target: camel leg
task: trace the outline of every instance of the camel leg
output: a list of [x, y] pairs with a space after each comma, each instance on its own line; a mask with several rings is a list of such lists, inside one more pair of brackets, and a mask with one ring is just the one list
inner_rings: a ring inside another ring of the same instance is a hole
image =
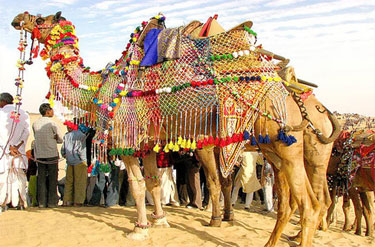
[[314, 139], [306, 135], [304, 138], [305, 143], [305, 147], [310, 147], [304, 150], [305, 165], [306, 172], [311, 185], [313, 191], [321, 207], [318, 218], [316, 229], [318, 229], [320, 224], [322, 226], [322, 230], [327, 230], [327, 225], [325, 220], [323, 219], [328, 209], [331, 204], [331, 199], [329, 193], [327, 178], [326, 173], [327, 171], [328, 161], [331, 155], [332, 145], [328, 147], [318, 144], [318, 142], [313, 141]]
[[143, 161], [145, 178], [147, 190], [151, 193], [154, 203], [154, 211], [151, 215], [153, 222], [153, 227], [169, 227], [166, 217], [161, 205], [161, 197], [160, 176], [159, 171], [156, 164], [156, 152], [152, 152], [144, 157]]
[[326, 181], [324, 184], [324, 193], [323, 191], [324, 198], [323, 208], [321, 211], [320, 218], [321, 216], [321, 230], [323, 231], [327, 231], [328, 229], [328, 224], [327, 219], [325, 216], [327, 215], [328, 211], [329, 208], [332, 203], [332, 201], [329, 190], [328, 186], [328, 182]]
[[373, 236], [374, 228], [373, 229], [372, 213], [370, 204], [368, 196], [366, 192], [359, 192], [363, 207], [363, 212], [366, 223], [366, 236]]
[[326, 220], [328, 225], [326, 226], [329, 227], [330, 225], [333, 221], [333, 213], [335, 209], [336, 205], [336, 197], [337, 189], [336, 187], [330, 192], [331, 204], [328, 209]]
[[353, 202], [353, 203], [355, 210], [356, 221], [357, 221], [355, 234], [357, 235], [361, 235], [361, 228], [362, 212], [362, 208], [361, 203], [359, 197], [359, 193], [354, 189], [356, 188], [353, 188], [349, 189], [349, 194], [350, 198]]
[[288, 183], [285, 176], [282, 171], [278, 171], [274, 168], [275, 178], [275, 185], [276, 191], [278, 198], [278, 202], [277, 221], [270, 238], [266, 244], [265, 247], [275, 246], [281, 235], [283, 229], [289, 220], [292, 214], [291, 209], [289, 205], [290, 197], [290, 192]]
[[219, 173], [219, 176], [221, 185], [221, 189], [223, 193], [224, 197], [224, 214], [223, 221], [233, 221], [234, 217], [233, 209], [231, 201], [231, 197], [232, 185], [233, 179], [231, 175], [230, 175], [226, 178], [223, 177], [221, 173]]
[[213, 226], [218, 227], [221, 225], [221, 213], [219, 201], [221, 191], [219, 178], [217, 170], [218, 169], [214, 153], [214, 149], [213, 147], [207, 148], [196, 151], [199, 157], [207, 179], [207, 183], [210, 194], [210, 196], [212, 203], [212, 215], [211, 220], [209, 226]]
[[[315, 195], [316, 196], [321, 207], [316, 224], [316, 228], [317, 230], [321, 224], [321, 230], [326, 231], [328, 227], [324, 216], [326, 215], [328, 208], [331, 204], [332, 200], [331, 202], [328, 186], [326, 179], [326, 168], [322, 166], [318, 167], [316, 165], [312, 166], [305, 166], [309, 179], [309, 180], [312, 185], [312, 189]], [[296, 235], [289, 238], [290, 240], [300, 242], [301, 240], [301, 231]], [[291, 209], [292, 207], [291, 215], [296, 211], [297, 205], [296, 203], [292, 198], [291, 203]], [[302, 217], [301, 220], [302, 223]]]
[[304, 169], [299, 170], [298, 166], [303, 164], [303, 159], [299, 160], [294, 157], [294, 159], [284, 159], [281, 168], [284, 172], [290, 188], [291, 194], [292, 199], [298, 204], [299, 210], [301, 217], [301, 246], [312, 246], [312, 239], [315, 232], [317, 219], [320, 211], [320, 205], [311, 187], [308, 179]]
[[349, 217], [350, 213], [350, 199], [349, 195], [344, 194], [343, 199], [343, 207], [342, 205], [344, 216], [344, 220], [345, 218], [343, 229], [345, 231], [349, 231], [351, 230]]
[[149, 238], [148, 229], [150, 225], [147, 220], [146, 212], [145, 199], [145, 182], [137, 159], [133, 157], [127, 156], [121, 156], [121, 160], [122, 159], [126, 165], [127, 170], [128, 174], [130, 188], [133, 198], [135, 199], [137, 211], [137, 222], [135, 223], [135, 227], [133, 231], [127, 235], [127, 238], [135, 240], [144, 240]]

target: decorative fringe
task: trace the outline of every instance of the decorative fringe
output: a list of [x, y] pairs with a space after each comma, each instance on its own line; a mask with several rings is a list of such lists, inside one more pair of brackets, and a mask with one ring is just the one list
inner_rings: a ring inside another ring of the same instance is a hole
[[256, 146], [257, 145], [255, 136], [251, 136], [251, 146]]
[[263, 144], [264, 143], [264, 139], [262, 135], [260, 133], [258, 137], [258, 142], [259, 144]]
[[243, 133], [243, 140], [249, 140], [250, 138], [250, 133], [249, 132], [245, 130]]
[[268, 144], [271, 143], [269, 135], [267, 134], [264, 138], [263, 142], [264, 144]]
[[288, 146], [292, 145], [292, 144], [297, 142], [296, 138], [294, 136], [290, 135], [289, 136], [285, 134], [285, 132], [281, 129], [280, 128], [278, 136], [278, 140], [280, 140], [286, 144]]

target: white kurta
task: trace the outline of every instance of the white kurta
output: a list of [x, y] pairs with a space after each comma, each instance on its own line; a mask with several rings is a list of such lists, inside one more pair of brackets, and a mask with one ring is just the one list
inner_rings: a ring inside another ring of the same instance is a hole
[[[19, 111], [20, 115], [18, 124], [11, 119], [11, 114], [14, 110], [14, 105], [7, 105], [0, 109], [0, 182], [0, 204], [12, 202], [13, 206], [17, 206], [19, 198], [19, 194], [25, 203], [26, 196], [26, 176], [22, 169], [27, 169], [27, 158], [25, 154], [25, 148], [28, 137], [30, 133], [30, 122], [28, 114], [22, 110]], [[15, 158], [9, 154], [9, 147], [13, 145], [19, 145], [23, 140], [23, 142], [18, 151], [23, 155]]]
[[236, 183], [240, 182], [242, 186], [244, 193], [250, 193], [258, 190], [262, 188], [257, 178], [256, 173], [256, 162], [259, 155], [257, 152], [252, 152], [244, 151], [242, 155], [242, 159], [243, 159], [240, 169], [235, 179], [235, 183]]

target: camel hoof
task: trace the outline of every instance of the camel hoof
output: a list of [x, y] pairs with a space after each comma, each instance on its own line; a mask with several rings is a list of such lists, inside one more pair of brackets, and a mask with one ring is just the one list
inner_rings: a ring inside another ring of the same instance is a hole
[[361, 231], [355, 231], [355, 234], [361, 236]]
[[133, 240], [140, 241], [146, 240], [150, 238], [149, 234], [148, 233], [148, 229], [144, 229], [137, 227], [136, 226], [132, 232], [126, 235], [126, 238]]
[[233, 221], [234, 219], [234, 213], [227, 213], [229, 214], [225, 213], [224, 212], [224, 216], [222, 220], [225, 221]]
[[346, 226], [345, 226], [342, 228], [344, 229], [342, 230], [347, 232], [351, 231], [351, 228]]
[[287, 237], [289, 241], [292, 241], [300, 243], [301, 241], [301, 237], [299, 232], [297, 235], [293, 236], [289, 236]]
[[221, 225], [222, 220], [221, 217], [217, 218], [218, 217], [212, 217], [210, 222], [208, 226], [213, 227], [220, 227]]
[[155, 228], [169, 228], [170, 226], [168, 222], [167, 221], [166, 217], [164, 216], [163, 218], [153, 219], [153, 224], [151, 225]]

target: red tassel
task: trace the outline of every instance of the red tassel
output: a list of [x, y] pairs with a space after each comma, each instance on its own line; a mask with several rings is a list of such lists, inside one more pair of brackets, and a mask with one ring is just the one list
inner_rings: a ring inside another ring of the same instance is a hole
[[31, 38], [32, 40], [36, 39], [40, 39], [41, 37], [41, 35], [39, 30], [36, 26], [32, 31], [32, 35]]
[[197, 144], [197, 148], [200, 149], [202, 149], [203, 145], [202, 141], [200, 140], [198, 140]]
[[231, 137], [227, 136], [226, 140], [225, 141], [226, 145], [229, 145], [233, 142]]
[[220, 142], [219, 146], [220, 144], [220, 147], [225, 147], [226, 145], [226, 143], [225, 138], [221, 138]]
[[243, 141], [243, 133], [241, 133], [237, 136], [239, 136], [239, 141]]
[[220, 141], [219, 137], [216, 137], [214, 143], [215, 146], [220, 146]]
[[203, 141], [203, 146], [208, 146], [208, 138], [205, 138]]
[[209, 136], [208, 140], [208, 144], [213, 145], [214, 143], [214, 138], [211, 136]]
[[239, 138], [237, 134], [235, 132], [232, 136], [232, 142], [235, 143], [239, 141]]

